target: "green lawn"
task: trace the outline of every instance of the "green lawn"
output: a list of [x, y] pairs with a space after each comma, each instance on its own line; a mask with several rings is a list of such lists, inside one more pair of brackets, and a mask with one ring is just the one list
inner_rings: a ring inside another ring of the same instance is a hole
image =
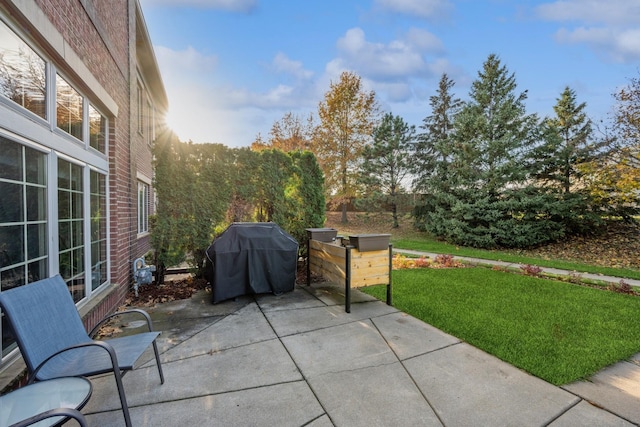
[[[426, 269], [398, 270], [393, 272], [393, 298], [395, 307], [479, 348], [556, 385], [568, 383], [588, 376], [608, 365], [627, 358], [640, 351], [640, 298], [561, 282], [480, 268], [462, 268], [458, 269]], [[362, 290], [381, 299], [385, 299], [385, 286], [373, 286]]]
[[428, 252], [448, 254], [459, 256], [480, 258], [490, 260], [496, 260], [521, 264], [527, 264], [562, 269], [571, 271], [600, 274], [623, 278], [640, 279], [640, 270], [625, 268], [615, 268], [598, 266], [562, 260], [550, 260], [523, 256], [502, 251], [496, 251], [479, 249], [464, 247], [460, 247], [431, 239], [425, 238], [409, 239], [401, 238], [392, 240], [394, 248], [415, 250]]

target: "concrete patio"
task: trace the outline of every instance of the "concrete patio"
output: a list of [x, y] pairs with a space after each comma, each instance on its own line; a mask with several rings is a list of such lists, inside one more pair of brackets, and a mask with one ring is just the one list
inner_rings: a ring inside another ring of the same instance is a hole
[[[385, 304], [357, 291], [353, 291], [351, 313], [345, 313], [342, 289], [326, 282], [310, 286], [297, 286], [294, 291], [280, 296], [262, 295], [211, 305], [209, 293], [200, 292], [191, 299], [161, 304], [149, 310], [158, 329], [163, 331], [159, 341], [166, 381], [161, 386], [154, 363], [147, 363], [123, 377], [134, 426], [390, 426], [542, 426], [630, 426], [640, 423], [640, 394], [638, 388], [640, 369], [632, 360], [611, 368], [592, 380], [560, 387], [549, 384]], [[92, 398], [83, 411], [92, 426], [122, 426], [123, 420], [113, 377], [106, 375], [92, 380], [94, 387]]]

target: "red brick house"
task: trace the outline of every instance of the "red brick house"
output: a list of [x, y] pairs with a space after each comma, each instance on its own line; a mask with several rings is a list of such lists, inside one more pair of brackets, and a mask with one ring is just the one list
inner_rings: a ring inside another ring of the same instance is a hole
[[[1, 0], [0, 5], [0, 292], [57, 274], [64, 278], [88, 327], [121, 304], [132, 282], [132, 261], [149, 251], [148, 219], [153, 207], [151, 147], [160, 131], [167, 107], [166, 95], [140, 5], [138, 0]], [[0, 370], [5, 372], [18, 353], [7, 328], [3, 325]]]

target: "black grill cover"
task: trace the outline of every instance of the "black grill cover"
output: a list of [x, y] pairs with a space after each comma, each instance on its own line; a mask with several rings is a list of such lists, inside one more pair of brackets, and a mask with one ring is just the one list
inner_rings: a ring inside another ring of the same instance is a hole
[[206, 251], [207, 259], [207, 277], [212, 286], [212, 302], [215, 303], [242, 295], [274, 292], [276, 294], [292, 291], [295, 285], [298, 250], [298, 242], [275, 223], [232, 223], [221, 235], [216, 238]]

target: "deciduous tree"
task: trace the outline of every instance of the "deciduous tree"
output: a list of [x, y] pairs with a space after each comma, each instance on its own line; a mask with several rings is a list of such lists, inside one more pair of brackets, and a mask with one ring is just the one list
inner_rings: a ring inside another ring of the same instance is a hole
[[313, 137], [314, 123], [313, 117], [311, 114], [305, 119], [288, 111], [280, 121], [276, 121], [271, 128], [270, 133], [269, 145], [273, 148], [288, 152], [298, 150], [307, 150], [311, 148], [311, 142]]
[[325, 182], [327, 193], [333, 204], [342, 204], [342, 222], [347, 222], [346, 210], [348, 201], [355, 196], [356, 180], [363, 147], [371, 139], [371, 135], [376, 122], [378, 111], [378, 105], [374, 92], [364, 90], [360, 77], [353, 72], [343, 72], [338, 82], [331, 82], [329, 91], [325, 93], [324, 100], [319, 103], [318, 110], [319, 124], [316, 128], [313, 149], [317, 156], [325, 176]]
[[600, 205], [602, 209], [610, 215], [620, 216], [630, 220], [637, 214], [640, 203], [640, 78], [632, 78], [627, 86], [622, 88], [614, 94], [615, 102], [613, 117], [614, 122], [613, 133], [610, 138], [613, 142], [611, 149], [606, 156], [601, 156], [583, 166], [591, 196], [594, 198], [594, 202]]

